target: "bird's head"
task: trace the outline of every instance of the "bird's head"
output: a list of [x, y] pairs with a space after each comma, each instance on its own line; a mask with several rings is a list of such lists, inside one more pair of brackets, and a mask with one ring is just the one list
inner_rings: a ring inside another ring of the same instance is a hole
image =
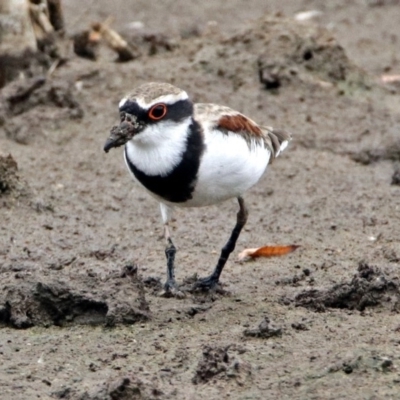
[[170, 129], [179, 124], [193, 114], [193, 105], [186, 92], [172, 85], [165, 83], [147, 83], [135, 89], [130, 95], [123, 98], [119, 103], [120, 123], [119, 125], [112, 127], [109, 137], [104, 146], [104, 151], [107, 152], [112, 148], [122, 146], [130, 140], [149, 138], [147, 140], [157, 140], [157, 135], [164, 130]]

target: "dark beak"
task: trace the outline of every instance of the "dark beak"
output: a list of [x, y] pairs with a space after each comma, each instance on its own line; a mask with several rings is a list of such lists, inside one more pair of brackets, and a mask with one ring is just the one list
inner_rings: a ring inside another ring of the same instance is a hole
[[118, 147], [123, 145], [131, 139], [138, 131], [139, 125], [136, 120], [136, 118], [130, 118], [130, 120], [124, 120], [120, 125], [112, 127], [109, 138], [107, 140], [104, 146], [104, 150], [107, 154], [110, 149], [114, 147]]

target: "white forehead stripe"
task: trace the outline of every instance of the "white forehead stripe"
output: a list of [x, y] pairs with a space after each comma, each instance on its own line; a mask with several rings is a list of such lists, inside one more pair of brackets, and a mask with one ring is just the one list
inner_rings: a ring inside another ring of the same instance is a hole
[[[142, 99], [138, 98], [136, 100], [137, 104], [142, 108], [147, 109], [154, 105], [155, 104], [159, 103], [163, 103], [169, 105], [173, 104], [179, 101], [188, 99], [188, 94], [184, 91], [182, 91], [178, 94], [170, 94], [161, 96], [147, 103]], [[121, 108], [121, 104], [120, 102], [120, 106]]]
[[127, 99], [126, 97], [122, 99], [119, 103], [119, 108], [120, 108], [127, 102], [128, 98]]

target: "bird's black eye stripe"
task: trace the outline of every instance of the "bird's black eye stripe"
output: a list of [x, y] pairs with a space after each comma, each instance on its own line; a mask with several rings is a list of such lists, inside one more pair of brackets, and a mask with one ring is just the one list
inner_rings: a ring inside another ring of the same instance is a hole
[[193, 106], [192, 102], [188, 99], [184, 99], [186, 100], [181, 100], [176, 102], [176, 103], [168, 105], [168, 109], [164, 119], [166, 119], [178, 122], [187, 117], [193, 114]]
[[[122, 123], [122, 118], [125, 118], [125, 114], [128, 114], [136, 116], [138, 120], [143, 122], [144, 124], [148, 124], [157, 123], [157, 121], [161, 119], [165, 120], [169, 120], [178, 122], [192, 115], [193, 111], [193, 103], [188, 99], [180, 100], [173, 104], [164, 105], [165, 109], [165, 113], [163, 116], [163, 108], [162, 103], [157, 104], [157, 109], [152, 109], [155, 114], [156, 118], [151, 118], [148, 114], [150, 110], [145, 110], [138, 105], [135, 101], [128, 100], [119, 108], [121, 120]], [[159, 105], [161, 107], [158, 109]]]

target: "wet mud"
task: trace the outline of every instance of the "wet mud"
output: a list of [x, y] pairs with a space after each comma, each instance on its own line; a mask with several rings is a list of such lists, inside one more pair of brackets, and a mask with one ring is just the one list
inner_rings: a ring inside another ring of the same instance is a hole
[[[115, 62], [115, 54], [101, 46], [96, 51], [96, 61], [72, 56], [48, 75], [45, 63], [0, 90], [0, 356], [0, 383], [3, 399], [196, 399], [201, 398], [262, 399], [269, 398], [308, 399], [397, 399], [400, 382], [399, 318], [400, 212], [399, 160], [400, 90], [396, 83], [384, 83], [381, 75], [398, 75], [400, 66], [397, 55], [399, 2], [377, 2], [257, 1], [249, 8], [247, 2], [214, 2], [209, 5], [139, 1], [131, 8], [122, 1], [96, 2], [76, 18], [77, 1], [65, 2], [66, 25], [71, 37], [92, 22], [115, 14], [114, 28], [123, 33], [137, 51], [137, 58], [127, 63]], [[234, 201], [207, 208], [176, 211], [171, 229], [176, 249], [176, 278], [186, 294], [181, 299], [161, 297], [166, 270], [162, 226], [157, 203], [131, 181], [120, 151], [105, 155], [102, 148], [111, 128], [118, 120], [118, 101], [135, 86], [148, 81], [166, 81], [186, 89], [194, 101], [226, 104], [260, 123], [290, 131], [294, 138], [285, 152], [273, 163], [259, 183], [244, 196], [251, 214], [222, 276], [220, 289], [212, 294], [188, 290], [196, 279], [210, 274], [234, 224], [237, 207]], [[295, 252], [279, 258], [259, 258], [242, 264], [236, 258], [244, 248], [256, 248], [276, 243], [301, 245]], [[297, 12], [319, 10], [313, 19], [300, 21]]]

